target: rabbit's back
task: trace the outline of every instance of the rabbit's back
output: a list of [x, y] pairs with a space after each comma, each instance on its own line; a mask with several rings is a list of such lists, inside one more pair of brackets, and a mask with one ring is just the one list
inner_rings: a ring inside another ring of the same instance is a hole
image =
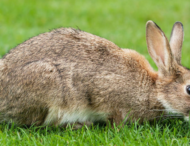
[[19, 67], [24, 66], [33, 62], [42, 61], [50, 62], [54, 65], [57, 66], [61, 65], [59, 63], [71, 66], [70, 64], [74, 64], [74, 63], [82, 68], [90, 68], [96, 71], [99, 70], [110, 70], [113, 72], [117, 72], [121, 75], [121, 71], [125, 71], [139, 69], [139, 67], [143, 69], [144, 65], [150, 68], [149, 64], [144, 57], [136, 52], [131, 50], [127, 50], [123, 51], [123, 50], [113, 43], [105, 39], [89, 33], [74, 29], [70, 28], [61, 28], [45, 33], [41, 34], [26, 41], [16, 47], [3, 57], [3, 62], [10, 68], [15, 68]]
[[56, 62], [56, 60], [64, 59], [71, 62], [78, 62], [78, 60], [90, 61], [94, 62], [92, 61], [99, 58], [95, 58], [98, 57], [105, 60], [106, 55], [109, 56], [109, 52], [111, 51], [115, 51], [119, 50], [119, 47], [107, 40], [91, 34], [78, 30], [77, 30], [70, 28], [59, 28], [61, 29], [57, 29], [50, 32], [44, 33], [30, 39], [19, 45], [13, 49], [6, 55], [2, 58], [6, 61], [5, 62], [12, 66], [21, 66], [28, 63], [38, 60], [42, 60], [46, 59], [51, 61]]

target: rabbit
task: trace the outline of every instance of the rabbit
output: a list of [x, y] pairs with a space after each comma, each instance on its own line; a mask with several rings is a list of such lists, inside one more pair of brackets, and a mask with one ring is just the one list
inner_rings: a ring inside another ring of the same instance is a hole
[[179, 21], [174, 24], [169, 42], [161, 29], [152, 21], [148, 21], [146, 25], [146, 36], [148, 51], [158, 68], [158, 72], [154, 71], [145, 57], [133, 50], [127, 49], [122, 49], [113, 43], [105, 39], [80, 30], [69, 28], [61, 28], [50, 31], [31, 38], [8, 52], [0, 61], [0, 122], [14, 123], [18, 125], [34, 125], [39, 126], [43, 125], [58, 126], [64, 126], [70, 124], [75, 124], [79, 128], [84, 124], [90, 125], [96, 122], [101, 121], [109, 122], [116, 125], [130, 121], [133, 122], [139, 120], [139, 122], [149, 121], [168, 112], [182, 114], [187, 122], [189, 118], [190, 104], [190, 71], [181, 65], [181, 51], [183, 39], [183, 25]]

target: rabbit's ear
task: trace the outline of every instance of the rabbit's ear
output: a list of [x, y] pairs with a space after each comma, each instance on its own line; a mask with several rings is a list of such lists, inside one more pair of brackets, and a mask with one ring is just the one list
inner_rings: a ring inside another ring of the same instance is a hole
[[173, 56], [174, 54], [174, 59], [179, 63], [177, 64], [181, 64], [181, 51], [183, 40], [184, 35], [183, 28], [183, 24], [180, 22], [176, 22], [173, 26], [173, 27], [170, 38], [170, 45], [172, 52]]
[[148, 21], [146, 25], [146, 39], [149, 53], [152, 58], [156, 64], [160, 73], [162, 74], [169, 73], [169, 69], [170, 71], [172, 67], [172, 55], [169, 43], [165, 35], [161, 29], [157, 25], [157, 24], [152, 21]]

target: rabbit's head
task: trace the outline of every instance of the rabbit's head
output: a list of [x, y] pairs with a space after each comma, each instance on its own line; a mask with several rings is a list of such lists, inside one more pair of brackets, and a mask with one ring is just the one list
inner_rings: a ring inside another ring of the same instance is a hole
[[170, 43], [163, 32], [154, 22], [150, 21], [148, 21], [146, 27], [146, 35], [148, 50], [150, 55], [156, 64], [158, 68], [158, 77], [156, 81], [156, 91], [158, 100], [160, 101], [168, 112], [177, 113], [183, 114], [186, 120], [190, 119], [189, 118], [190, 106], [190, 70], [186, 68], [181, 65], [181, 51], [183, 39], [183, 26], [180, 22], [176, 22], [173, 27], [170, 39]]

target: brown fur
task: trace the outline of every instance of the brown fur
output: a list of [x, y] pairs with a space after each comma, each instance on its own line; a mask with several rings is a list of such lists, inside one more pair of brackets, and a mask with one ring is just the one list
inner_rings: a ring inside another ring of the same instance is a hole
[[[105, 120], [110, 120], [114, 122], [118, 125], [124, 120], [130, 120], [134, 121], [140, 119], [140, 121], [150, 120], [162, 114], [162, 112], [155, 111], [156, 109], [160, 110], [164, 109], [164, 105], [160, 102], [163, 98], [178, 111], [185, 114], [190, 110], [190, 101], [187, 95], [181, 96], [182, 86], [189, 78], [190, 81], [189, 71], [176, 63], [171, 63], [172, 73], [168, 74], [166, 69], [163, 73], [168, 77], [161, 76], [153, 70], [145, 58], [133, 50], [123, 50], [110, 41], [82, 31], [69, 28], [61, 28], [37, 36], [30, 39], [19, 45], [11, 51], [0, 60], [0, 74], [1, 78], [0, 85], [0, 122], [4, 121], [8, 122], [12, 121], [18, 124], [24, 124], [29, 125], [34, 124], [39, 125], [43, 125], [48, 118], [52, 120], [44, 124], [58, 125], [65, 113], [61, 111], [71, 113], [85, 110], [94, 113], [101, 113], [105, 114]], [[60, 113], [61, 116], [52, 113]], [[86, 121], [87, 124], [94, 121]], [[157, 29], [155, 25], [153, 29]], [[76, 120], [75, 122], [81, 122]]]

